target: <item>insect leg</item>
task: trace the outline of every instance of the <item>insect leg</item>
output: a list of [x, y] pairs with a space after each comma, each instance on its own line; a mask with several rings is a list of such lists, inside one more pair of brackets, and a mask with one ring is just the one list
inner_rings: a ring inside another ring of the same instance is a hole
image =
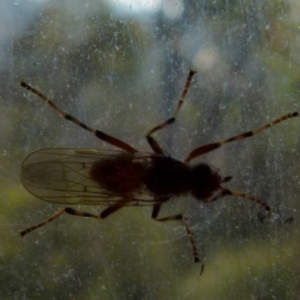
[[185, 228], [190, 241], [192, 247], [192, 251], [194, 259], [194, 262], [200, 262], [201, 260], [198, 255], [196, 244], [192, 235], [192, 233], [188, 225], [184, 220], [183, 216], [180, 214], [166, 217], [162, 218], [157, 218], [158, 216], [158, 214], [161, 208], [161, 204], [158, 204], [154, 205], [151, 218], [156, 221], [162, 222], [167, 221], [173, 221], [177, 220], [181, 222]]
[[21, 87], [23, 87], [33, 93], [43, 100], [49, 105], [59, 114], [64, 118], [67, 120], [72, 122], [84, 129], [92, 133], [97, 137], [105, 142], [114, 146], [122, 149], [127, 152], [131, 153], [135, 153], [138, 152], [137, 150], [128, 144], [103, 132], [99, 130], [95, 129], [92, 128], [83, 123], [79, 120], [63, 111], [53, 102], [37, 90], [28, 84], [23, 81], [20, 84]]
[[106, 218], [107, 217], [111, 214], [115, 212], [123, 207], [128, 203], [132, 201], [132, 199], [128, 198], [124, 198], [111, 205], [104, 210], [100, 215], [102, 219]]
[[175, 122], [177, 116], [185, 100], [186, 95], [188, 92], [191, 82], [192, 78], [196, 73], [197, 72], [190, 69], [186, 82], [185, 87], [183, 91], [176, 110], [173, 116], [161, 124], [155, 127], [148, 132], [146, 136], [148, 142], [153, 151], [158, 154], [164, 154], [164, 152], [156, 140], [152, 136], [153, 133], [161, 129], [165, 128]]
[[295, 111], [297, 112], [290, 113], [283, 116], [259, 128], [255, 130], [246, 132], [241, 134], [222, 141], [208, 144], [199, 147], [195, 149], [189, 154], [185, 160], [187, 162], [188, 162], [197, 157], [221, 147], [228, 143], [241, 140], [255, 135], [260, 133], [265, 130], [268, 129], [273, 126], [278, 124], [291, 118], [298, 117], [300, 113], [299, 111]]
[[101, 216], [85, 212], [81, 212], [69, 207], [67, 207], [65, 208], [60, 210], [52, 216], [45, 220], [45, 221], [33, 226], [21, 231], [20, 232], [21, 236], [23, 237], [27, 234], [33, 231], [46, 225], [62, 215], [62, 214], [66, 213], [71, 215], [85, 217], [90, 217], [98, 219], [101, 219]]
[[215, 201], [223, 197], [228, 195], [232, 195], [238, 197], [244, 198], [262, 206], [267, 212], [269, 212], [271, 211], [271, 207], [269, 205], [262, 201], [254, 197], [247, 194], [235, 191], [230, 190], [225, 188], [222, 188], [222, 191], [211, 198], [205, 201], [207, 203]]

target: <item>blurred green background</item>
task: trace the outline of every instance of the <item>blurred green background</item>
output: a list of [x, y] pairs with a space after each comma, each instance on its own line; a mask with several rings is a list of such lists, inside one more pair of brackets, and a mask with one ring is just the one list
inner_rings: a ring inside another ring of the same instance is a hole
[[[58, 210], [58, 206], [43, 202], [28, 193], [20, 182], [21, 163], [31, 152], [44, 148], [112, 148], [90, 134], [61, 118], [34, 95], [18, 86], [22, 79], [39, 89], [66, 111], [90, 125], [125, 141], [142, 151], [150, 151], [144, 136], [147, 131], [167, 118], [174, 112], [191, 66], [198, 71], [177, 122], [155, 136], [167, 152], [182, 159], [194, 148], [209, 142], [215, 142], [258, 127], [287, 113], [300, 110], [300, 1], [264, 1], [158, 0], [154, 1], [98, 0], [1, 1], [0, 22], [0, 125], [0, 175], [0, 299], [261, 299], [300, 299], [300, 260], [299, 243], [300, 175], [299, 134], [300, 120], [293, 119], [252, 138], [230, 144], [198, 159], [219, 168], [224, 176], [231, 175], [234, 179], [225, 186], [262, 199], [274, 208], [274, 214], [264, 222], [260, 221], [261, 207], [242, 199], [230, 197], [205, 205], [188, 196], [166, 203], [161, 214], [183, 213], [188, 219], [201, 257], [206, 265], [203, 275], [199, 276], [201, 265], [193, 264], [189, 241], [182, 226], [174, 222], [160, 223], [150, 220], [151, 208], [126, 208], [101, 221], [64, 216], [22, 239], [18, 231], [43, 220]], [[294, 217], [293, 224], [283, 224], [288, 217]], [[96, 214], [102, 207], [87, 208]]]

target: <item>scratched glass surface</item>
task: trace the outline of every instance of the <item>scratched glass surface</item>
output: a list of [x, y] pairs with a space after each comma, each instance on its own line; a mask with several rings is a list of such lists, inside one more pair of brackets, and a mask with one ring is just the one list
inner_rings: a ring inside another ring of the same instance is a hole
[[[299, 118], [293, 118], [252, 137], [233, 142], [195, 159], [219, 169], [223, 177], [232, 176], [232, 180], [223, 184], [228, 188], [246, 193], [268, 203], [272, 208], [272, 215], [265, 217], [263, 208], [245, 199], [227, 196], [213, 203], [202, 203], [189, 195], [171, 200], [163, 205], [160, 217], [183, 214], [191, 229], [199, 255], [205, 267], [200, 277], [201, 263], [193, 263], [192, 249], [184, 227], [180, 222], [156, 222], [151, 219], [152, 207], [124, 207], [104, 220], [63, 215], [49, 224], [21, 238], [19, 232], [48, 218], [64, 206], [43, 201], [26, 191], [20, 180], [22, 161], [31, 153], [40, 149], [55, 148], [116, 149], [74, 124], [65, 120], [35, 95], [19, 86], [22, 80], [40, 91], [65, 111], [88, 125], [122, 140], [142, 152], [151, 152], [145, 136], [150, 129], [168, 119], [175, 111], [190, 68], [197, 71], [176, 123], [153, 134], [166, 153], [182, 160], [195, 148], [208, 143], [217, 142], [262, 126], [286, 114], [300, 110], [299, 26], [300, 4], [296, 1], [190, 1], [171, 0], [133, 1], [127, 0], [103, 1], [1, 1], [0, 64], [1, 79], [0, 92], [0, 144], [1, 195], [0, 207], [0, 299], [299, 299], [299, 227], [300, 191]], [[77, 210], [98, 214], [106, 207], [76, 205]]]

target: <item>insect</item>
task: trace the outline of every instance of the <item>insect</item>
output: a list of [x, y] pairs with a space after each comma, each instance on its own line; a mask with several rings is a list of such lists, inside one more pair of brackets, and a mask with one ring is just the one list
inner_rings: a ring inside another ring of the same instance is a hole
[[[173, 215], [159, 218], [159, 213], [162, 206], [172, 198], [181, 195], [192, 195], [196, 200], [209, 203], [229, 195], [247, 199], [263, 207], [267, 213], [271, 210], [270, 206], [262, 201], [247, 194], [228, 189], [222, 185], [231, 180], [230, 176], [222, 177], [219, 171], [208, 164], [190, 162], [198, 157], [232, 142], [241, 140], [255, 135], [281, 122], [299, 116], [299, 111], [287, 114], [255, 130], [246, 132], [224, 140], [200, 146], [190, 152], [184, 160], [180, 161], [166, 154], [152, 134], [174, 123], [184, 102], [196, 71], [190, 69], [183, 91], [173, 116], [151, 130], [147, 133], [146, 138], [153, 152], [149, 153], [140, 152], [127, 143], [96, 129], [91, 128], [74, 117], [64, 112], [54, 103], [36, 89], [23, 81], [19, 84], [43, 100], [65, 119], [92, 133], [101, 140], [119, 149], [118, 150], [74, 149], [43, 149], [30, 154], [23, 163], [21, 179], [23, 184], [28, 191], [42, 200], [54, 203], [68, 205], [44, 221], [19, 232], [23, 236], [51, 222], [66, 213], [71, 215], [99, 219], [104, 219], [113, 213], [126, 206], [136, 206], [149, 205], [153, 207], [151, 218], [157, 222], [174, 221], [180, 221], [185, 229], [191, 245], [194, 262], [200, 262], [195, 241], [186, 220], [182, 214]], [[107, 206], [99, 215], [80, 211], [69, 206], [78, 204], [85, 205], [102, 205]]]

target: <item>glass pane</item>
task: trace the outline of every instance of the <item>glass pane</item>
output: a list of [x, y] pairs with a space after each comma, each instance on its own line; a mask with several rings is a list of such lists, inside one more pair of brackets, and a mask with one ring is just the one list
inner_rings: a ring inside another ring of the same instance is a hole
[[[192, 233], [201, 263], [194, 263], [191, 242], [184, 227], [180, 221], [158, 222], [151, 220], [153, 206], [126, 206], [103, 220], [65, 215], [21, 238], [19, 231], [44, 221], [66, 205], [42, 201], [25, 190], [20, 179], [22, 162], [31, 153], [41, 149], [57, 148], [118, 150], [72, 122], [68, 122], [36, 95], [19, 85], [23, 81], [39, 91], [63, 110], [89, 126], [125, 142], [143, 153], [153, 152], [145, 137], [148, 131], [171, 117], [175, 112], [190, 69], [197, 71], [175, 123], [152, 134], [165, 153], [183, 162], [192, 150], [204, 145], [221, 141], [258, 128], [300, 108], [299, 27], [300, 7], [298, 1], [194, 1], [166, 0], [132, 1], [128, 0], [36, 1], [2, 1], [0, 13], [1, 105], [1, 145], [0, 150], [1, 184], [0, 245], [1, 263], [0, 299], [298, 299], [299, 268], [298, 263], [300, 190], [299, 119], [293, 118], [251, 137], [236, 140], [192, 160], [187, 167], [200, 163], [208, 164], [213, 171], [233, 178], [220, 186], [258, 198], [272, 207], [272, 213], [267, 214], [262, 206], [240, 197], [228, 196], [211, 203], [206, 203], [207, 197], [198, 200], [189, 193], [202, 188], [188, 185], [189, 192], [172, 197], [163, 203], [158, 218], [182, 214]], [[74, 205], [72, 209], [98, 215], [107, 207], [100, 205]], [[135, 169], [130, 165], [120, 181], [129, 182]], [[139, 198], [122, 190], [126, 197]], [[159, 195], [150, 195], [157, 200]], [[41, 171], [41, 181], [45, 180]], [[72, 169], [78, 179], [78, 173]]]

